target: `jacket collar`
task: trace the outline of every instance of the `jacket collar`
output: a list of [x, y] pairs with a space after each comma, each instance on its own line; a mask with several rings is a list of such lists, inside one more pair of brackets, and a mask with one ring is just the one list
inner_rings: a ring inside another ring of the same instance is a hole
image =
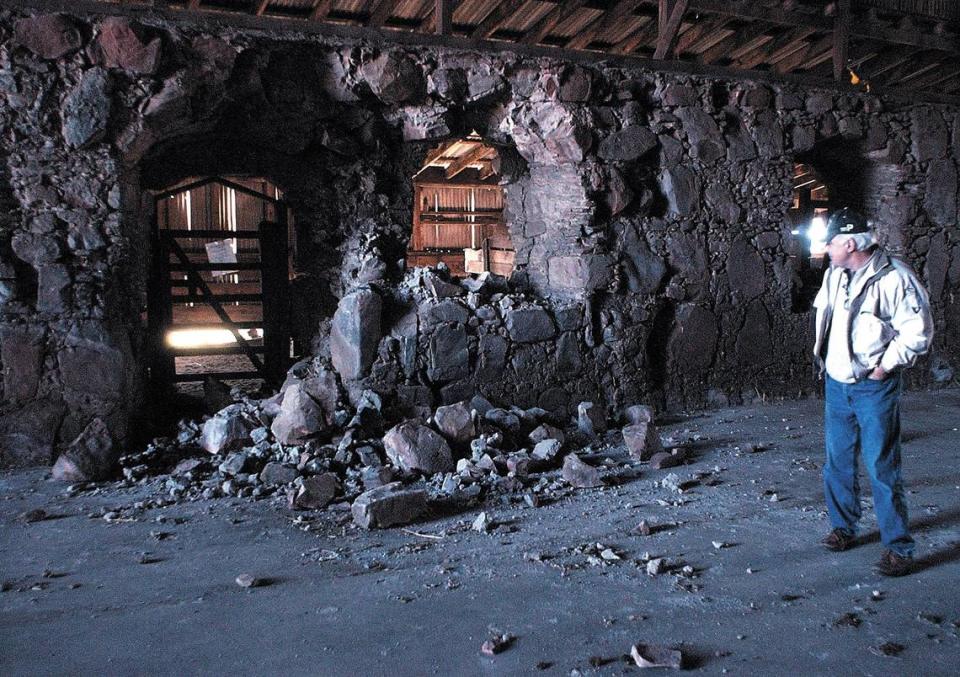
[[878, 247], [867, 262], [865, 266], [851, 275], [851, 283], [848, 292], [848, 298], [852, 299], [858, 296], [869, 281], [878, 273], [886, 267], [890, 265], [889, 257], [884, 254]]

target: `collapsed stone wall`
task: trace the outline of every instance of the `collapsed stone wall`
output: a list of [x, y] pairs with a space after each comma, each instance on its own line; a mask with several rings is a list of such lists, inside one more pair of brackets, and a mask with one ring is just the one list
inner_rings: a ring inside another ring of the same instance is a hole
[[[872, 212], [882, 240], [922, 273], [931, 290], [938, 332], [934, 357], [913, 373], [915, 384], [946, 375], [960, 357], [960, 234], [956, 232], [960, 115], [955, 107], [898, 101], [864, 93], [805, 89], [796, 85], [654, 71], [641, 66], [571, 63], [559, 59], [436, 47], [375, 44], [363, 40], [204, 25], [151, 17], [30, 15], [0, 9], [0, 204], [0, 359], [3, 369], [0, 417], [0, 464], [44, 463], [98, 415], [118, 439], [125, 439], [145, 396], [143, 323], [150, 202], [143, 193], [196, 174], [247, 173], [266, 176], [283, 188], [297, 218], [295, 315], [301, 340], [340, 363], [340, 375], [353, 393], [367, 387], [415, 407], [462, 399], [471, 392], [562, 412], [584, 398], [617, 407], [643, 400], [671, 407], [737, 401], [753, 393], [792, 395], [810, 388], [810, 314], [791, 311], [797, 276], [787, 218], [794, 160], [813, 158], [846, 198]], [[487, 279], [474, 291], [453, 291], [441, 273], [404, 278], [401, 259], [411, 227], [411, 181], [430, 145], [474, 131], [501, 149], [507, 218], [518, 260], [508, 289]]]

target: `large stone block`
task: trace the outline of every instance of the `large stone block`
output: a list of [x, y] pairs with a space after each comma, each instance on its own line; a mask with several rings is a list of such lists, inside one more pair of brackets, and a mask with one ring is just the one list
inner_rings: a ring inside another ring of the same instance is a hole
[[84, 73], [79, 83], [69, 92], [64, 101], [61, 112], [61, 131], [66, 144], [72, 148], [81, 148], [97, 142], [104, 136], [109, 121], [111, 109], [111, 84], [108, 72], [101, 68], [92, 68]]
[[203, 426], [199, 445], [210, 454], [218, 454], [239, 449], [247, 445], [250, 441], [250, 433], [254, 427], [243, 415], [241, 405], [231, 405], [206, 421]]
[[44, 334], [40, 329], [15, 326], [7, 326], [0, 329], [0, 361], [3, 371], [3, 397], [5, 401], [16, 403], [30, 400], [35, 396], [42, 373], [43, 341]]
[[508, 310], [504, 315], [505, 324], [511, 340], [518, 343], [529, 343], [543, 341], [551, 339], [556, 335], [556, 327], [548, 312], [544, 309], [539, 307], [526, 307]]
[[700, 208], [699, 182], [695, 174], [689, 169], [683, 166], [678, 166], [663, 171], [660, 176], [660, 187], [668, 203], [668, 211], [670, 215], [682, 217], [689, 216]]
[[707, 368], [712, 364], [718, 337], [718, 331], [716, 317], [709, 309], [694, 304], [684, 304], [679, 307], [676, 314], [675, 326], [668, 341], [668, 353], [671, 362], [683, 371], [696, 372]]
[[454, 465], [451, 450], [445, 439], [428, 427], [413, 421], [409, 421], [397, 425], [388, 431], [382, 440], [388, 457], [396, 466], [405, 471], [416, 470], [429, 474], [453, 471]]
[[467, 376], [470, 372], [469, 350], [465, 328], [458, 324], [446, 324], [437, 328], [430, 337], [428, 344], [428, 363], [427, 374], [431, 381], [453, 381]]
[[553, 256], [548, 259], [548, 279], [551, 287], [558, 290], [589, 291], [602, 288], [608, 285], [613, 272], [612, 260], [609, 256], [583, 253], [575, 256]]
[[609, 161], [618, 161], [627, 162], [639, 159], [658, 146], [658, 140], [656, 134], [646, 127], [640, 126], [629, 126], [608, 136], [598, 145], [598, 155], [603, 159]]
[[120, 395], [124, 383], [126, 361], [121, 351], [105, 344], [85, 343], [63, 349], [58, 355], [58, 362], [63, 384], [70, 391], [92, 395], [103, 400], [114, 400]]
[[24, 407], [17, 409], [5, 408], [0, 417], [0, 467], [24, 467], [34, 465], [48, 465], [54, 461], [54, 451], [57, 433], [61, 426], [65, 412], [64, 404], [59, 401], [34, 400]]
[[742, 327], [738, 333], [735, 348], [738, 362], [745, 367], [760, 368], [772, 363], [775, 358], [772, 345], [769, 314], [762, 302], [758, 300], [752, 303], [747, 310]]
[[358, 526], [368, 529], [375, 528], [385, 528], [410, 523], [422, 516], [428, 509], [426, 492], [421, 489], [407, 489], [399, 482], [393, 482], [367, 491], [358, 496], [352, 505], [351, 510], [354, 521]]
[[280, 412], [271, 425], [271, 430], [278, 441], [283, 444], [301, 444], [320, 433], [326, 428], [324, 412], [320, 405], [308, 392], [303, 383], [297, 382], [289, 386], [284, 393]]
[[926, 191], [924, 205], [930, 218], [935, 224], [945, 227], [956, 225], [958, 218], [958, 177], [957, 165], [952, 159], [948, 158], [931, 162], [927, 172]]
[[911, 115], [911, 136], [913, 153], [917, 160], [921, 162], [945, 158], [949, 143], [949, 133], [943, 118], [937, 110], [927, 107], [921, 107], [914, 110]]
[[728, 254], [726, 267], [731, 290], [745, 298], [750, 299], [760, 295], [765, 291], [767, 284], [763, 259], [751, 243], [743, 239], [738, 239], [732, 244]]
[[66, 450], [57, 460], [52, 470], [54, 479], [71, 482], [99, 481], [109, 477], [118, 455], [114, 446], [112, 437], [105, 423], [100, 418], [94, 418], [78, 437], [74, 439]]
[[482, 335], [479, 342], [479, 352], [477, 368], [477, 377], [482, 381], [497, 381], [502, 378], [508, 350], [508, 342], [501, 336], [492, 333]]
[[394, 104], [420, 101], [426, 93], [426, 82], [422, 69], [410, 58], [392, 53], [385, 53], [361, 66], [361, 73], [375, 95], [388, 104]]
[[83, 42], [82, 36], [79, 25], [72, 18], [57, 14], [44, 14], [18, 20], [15, 24], [14, 31], [15, 41], [39, 56], [46, 59], [56, 59], [80, 48]]
[[667, 272], [665, 262], [651, 251], [645, 239], [640, 236], [637, 230], [632, 224], [626, 223], [621, 230], [621, 237], [623, 256], [621, 264], [626, 277], [628, 289], [633, 293], [646, 294], [652, 294], [658, 290]]
[[96, 62], [108, 68], [117, 68], [136, 74], [148, 75], [156, 72], [160, 64], [162, 45], [160, 37], [150, 37], [145, 28], [124, 18], [118, 17], [109, 17], [102, 22], [99, 34], [92, 49]]
[[335, 368], [344, 380], [356, 380], [364, 376], [375, 358], [381, 334], [381, 314], [382, 302], [379, 294], [369, 289], [362, 289], [347, 295], [341, 299], [334, 315], [330, 337], [331, 360]]

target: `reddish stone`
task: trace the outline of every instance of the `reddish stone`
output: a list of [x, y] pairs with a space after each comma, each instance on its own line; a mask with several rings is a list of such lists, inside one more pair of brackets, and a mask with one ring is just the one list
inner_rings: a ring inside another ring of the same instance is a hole
[[48, 14], [22, 19], [16, 22], [14, 32], [16, 42], [43, 58], [50, 59], [56, 59], [79, 48], [82, 44], [82, 37], [78, 24], [65, 16], [54, 14]]
[[159, 37], [150, 39], [142, 27], [123, 18], [107, 18], [102, 24], [94, 49], [94, 56], [98, 63], [109, 68], [118, 68], [138, 74], [152, 74], [156, 72], [160, 62], [162, 45]]
[[96, 417], [71, 444], [68, 448], [57, 460], [53, 468], [54, 479], [70, 482], [96, 481], [104, 479], [109, 475], [116, 457], [112, 438], [104, 422]]

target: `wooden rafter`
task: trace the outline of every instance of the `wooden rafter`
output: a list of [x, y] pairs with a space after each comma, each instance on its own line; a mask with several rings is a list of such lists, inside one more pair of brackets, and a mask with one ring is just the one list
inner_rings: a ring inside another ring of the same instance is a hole
[[447, 180], [454, 178], [455, 176], [480, 160], [488, 153], [489, 148], [479, 143], [475, 147], [456, 159], [448, 165], [445, 171], [445, 176]]
[[640, 0], [620, 0], [610, 9], [599, 15], [586, 27], [566, 44], [567, 49], [584, 49], [600, 36], [604, 34], [631, 14], [640, 4]]
[[315, 0], [313, 7], [309, 16], [309, 20], [317, 20], [321, 21], [326, 19], [332, 8], [334, 0]]
[[731, 20], [726, 17], [715, 17], [711, 19], [707, 19], [694, 23], [690, 29], [680, 35], [675, 50], [675, 54], [682, 54], [689, 51], [697, 51], [698, 44], [702, 41], [706, 42], [709, 37], [717, 35], [722, 28]]
[[619, 54], [628, 54], [632, 53], [640, 46], [647, 43], [656, 37], [657, 31], [657, 21], [648, 17], [644, 17], [644, 22], [621, 40], [620, 42], [613, 46], [612, 51]]
[[660, 0], [659, 4], [657, 44], [654, 55], [654, 59], [663, 59], [672, 55], [675, 48], [679, 30], [683, 16], [689, 5], [689, 0]]
[[558, 25], [570, 17], [588, 2], [585, 0], [572, 0], [568, 2], [558, 2], [554, 7], [538, 20], [534, 26], [523, 35], [520, 41], [525, 44], [538, 44]]
[[703, 64], [710, 64], [724, 57], [736, 58], [729, 53], [739, 45], [744, 45], [765, 36], [770, 26], [759, 22], [747, 26], [738, 31], [734, 31], [727, 37], [717, 42], [712, 46], [700, 52], [698, 56], [698, 61]]
[[270, 3], [270, 0], [258, 0], [254, 12], [255, 16], [263, 16]]
[[846, 72], [851, 26], [851, 11], [850, 0], [837, 0], [837, 8], [834, 23], [834, 42], [832, 54], [833, 72], [833, 78], [838, 81], [842, 79]]
[[763, 63], [773, 64], [802, 49], [806, 45], [805, 41], [813, 31], [808, 28], [796, 28], [781, 35], [767, 42], [760, 47], [746, 54], [732, 65], [736, 68], [752, 69]]
[[384, 25], [384, 24], [391, 15], [394, 9], [396, 4], [394, 0], [376, 0], [373, 4], [370, 10], [370, 17], [368, 25], [372, 27], [378, 28]]
[[434, 32], [439, 35], [448, 35], [452, 33], [452, 19], [454, 7], [454, 0], [434, 0], [434, 5], [432, 15]]
[[476, 39], [480, 38], [485, 39], [491, 37], [499, 27], [503, 20], [509, 16], [524, 4], [527, 0], [500, 0], [476, 27], [471, 33], [471, 37]]

